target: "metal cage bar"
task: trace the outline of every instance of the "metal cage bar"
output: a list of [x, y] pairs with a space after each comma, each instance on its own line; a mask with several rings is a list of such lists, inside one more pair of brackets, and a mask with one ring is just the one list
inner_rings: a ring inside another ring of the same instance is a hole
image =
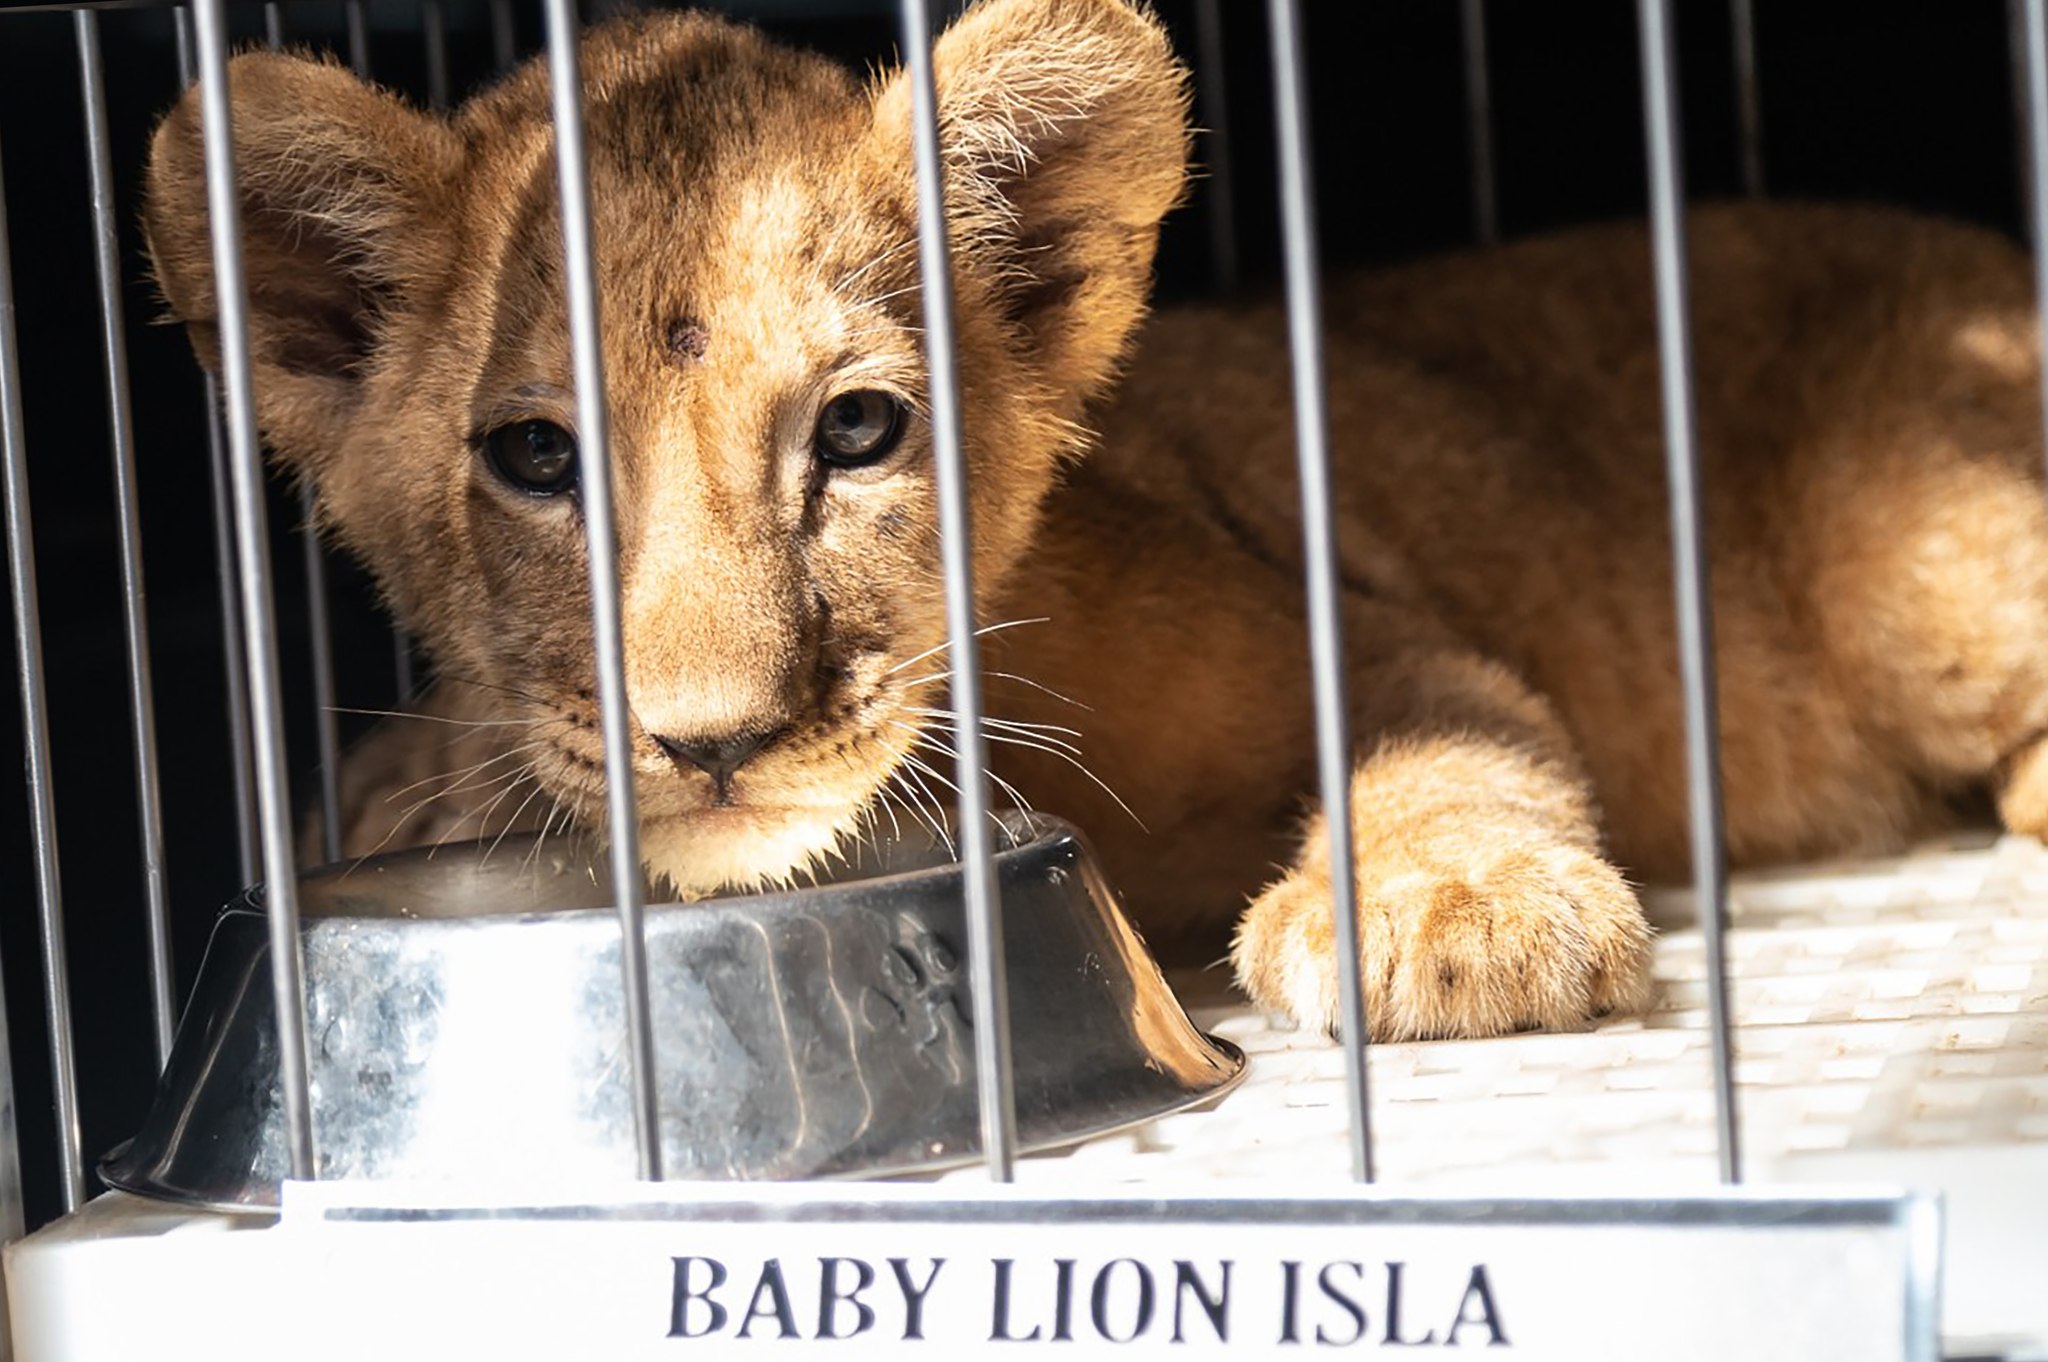
[[206, 409], [211, 506], [222, 620], [222, 637], [233, 797], [235, 803], [239, 878], [242, 885], [255, 884], [261, 873], [261, 866], [246, 644], [227, 437], [224, 425], [224, 409], [218, 376], [210, 371], [204, 375], [203, 392]]
[[421, 16], [428, 82], [430, 107], [438, 112], [449, 108], [451, 93], [448, 61], [446, 20], [442, 0], [421, 0]]
[[489, 0], [489, 20], [494, 66], [499, 72], [509, 70], [517, 60], [516, 33], [511, 0]]
[[1731, 38], [1735, 78], [1741, 177], [1744, 194], [1761, 198], [1766, 188], [1762, 130], [1762, 118], [1753, 0], [1730, 0]]
[[[2037, 225], [2035, 134], [2032, 96], [2028, 26], [2028, 0], [2006, 0], [2008, 75], [2015, 143], [2014, 170], [2022, 216], [2032, 237]], [[2039, 239], [2034, 237], [2033, 242], [2038, 253]]]
[[1236, 218], [1236, 198], [1230, 141], [1225, 38], [1220, 0], [1197, 0], [1196, 15], [1199, 58], [1197, 74], [1199, 102], [1204, 116], [1209, 238], [1212, 282], [1219, 293], [1235, 291], [1240, 277], [1240, 255]]
[[1297, 0], [1268, 0], [1289, 344], [1292, 366], [1320, 795], [1329, 841], [1335, 942], [1339, 957], [1339, 1038], [1344, 1055], [1353, 1175], [1360, 1182], [1374, 1181], [1359, 937], [1350, 811], [1351, 764], [1331, 482], [1305, 72]]
[[[17, 1095], [15, 1091], [10, 1031], [7, 1020], [4, 988], [0, 990], [0, 1245], [10, 1244], [22, 1238], [27, 1230], [20, 1163]], [[5, 1293], [0, 1291], [0, 1334], [4, 1334], [6, 1327]], [[5, 1352], [0, 1352], [0, 1357], [11, 1356]]]
[[[23, 1238], [27, 1230], [20, 1159], [17, 1095], [15, 1089], [11, 1042], [4, 988], [0, 988], [0, 1246], [11, 1244]], [[0, 1292], [0, 1340], [12, 1340], [12, 1328], [5, 1292]], [[0, 1358], [13, 1358], [15, 1354], [10, 1347], [0, 1346]]]
[[331, 862], [341, 856], [340, 791], [340, 750], [333, 638], [325, 553], [317, 531], [317, 498], [310, 483], [301, 484], [299, 496], [301, 523], [298, 532], [304, 566], [317, 753], [322, 858]]
[[293, 1177], [310, 1180], [316, 1169], [310, 1101], [305, 998], [278, 650], [268, 561], [264, 474], [254, 409], [240, 210], [236, 188], [224, 0], [194, 0], [208, 205], [231, 460], [254, 743], [281, 1090]]
[[47, 705], [21, 397], [13, 287], [4, 190], [0, 190], [0, 444], [4, 444], [6, 530], [17, 659], [23, 709], [23, 732], [36, 872], [41, 956], [63, 1208], [72, 1211], [85, 1199], [85, 1185], [51, 763]]
[[394, 624], [392, 639], [394, 676], [398, 704], [400, 708], [415, 695], [418, 689], [417, 667], [411, 638], [403, 627]]
[[605, 754], [611, 863], [620, 922], [631, 1081], [640, 1178], [657, 1181], [662, 1175], [659, 1091], [651, 1024], [644, 930], [644, 901], [632, 756], [631, 718], [626, 693], [617, 546], [595, 254], [579, 65], [577, 19], [573, 0], [546, 0], [545, 11], [578, 428], [578, 465], [585, 522], [598, 689]]
[[[345, 27], [350, 69], [357, 78], [366, 82], [371, 79], [370, 44], [365, 0], [347, 0], [345, 7]], [[403, 627], [394, 622], [392, 631], [393, 661], [397, 707], [403, 707], [416, 693], [418, 686], [414, 651], [411, 638]], [[339, 825], [331, 830], [331, 841], [327, 848], [330, 859], [339, 856]], [[445, 36], [441, 44], [443, 71], [442, 81], [445, 87]], [[333, 723], [332, 699], [322, 705]], [[433, 56], [434, 49], [430, 40], [429, 57]], [[329, 835], [330, 830], [323, 826], [323, 835]], [[307, 515], [311, 514], [310, 500], [307, 504]], [[322, 771], [329, 769], [323, 760]]]
[[187, 5], [180, 4], [172, 10], [175, 53], [181, 88], [189, 87], [195, 77], [196, 70], [190, 12]]
[[929, 8], [924, 0], [901, 0], [902, 45], [912, 94], [912, 130], [915, 156], [920, 280], [948, 630], [949, 688], [955, 720], [955, 774], [959, 810], [958, 844], [966, 897], [976, 1065], [983, 1152], [993, 1181], [1012, 1181], [1016, 1146], [1013, 1058], [1000, 897], [994, 869], [981, 672], [973, 592], [971, 500], [960, 397], [952, 280]]
[[349, 65], [359, 79], [368, 80], [370, 68], [369, 51], [369, 32], [365, 0], [345, 0], [344, 13]]
[[1474, 238], [1481, 245], [1493, 245], [1499, 237], [1491, 82], [1484, 0], [1460, 0], [1460, 18]]
[[135, 752], [138, 818], [140, 824], [153, 1036], [160, 1065], [168, 1059], [175, 1019], [168, 905], [165, 885], [161, 787], [144, 585], [129, 368], [125, 343], [121, 261], [117, 234], [113, 173], [98, 14], [81, 9], [73, 14], [87, 142], [103, 358], [106, 371], [120, 557], [130, 725]]
[[[341, 853], [340, 795], [339, 790], [340, 747], [334, 650], [326, 556], [317, 531], [318, 501], [311, 481], [305, 481], [299, 487], [300, 524], [298, 532], [304, 571], [316, 741], [322, 860], [337, 861]], [[279, 4], [266, 4], [266, 44], [272, 52], [282, 51], [286, 39]]]
[[[223, 665], [240, 884], [253, 884], [260, 874], [244, 641], [226, 441], [217, 376], [211, 370], [203, 372], [202, 385], [206, 410], [210, 498], [222, 624]], [[174, 10], [174, 28], [181, 87], [189, 88], [198, 78], [190, 9], [182, 6]]]
[[1687, 293], [1684, 200], [1668, 0], [1637, 0], [1652, 211], [1651, 223], [1679, 653], [1683, 686], [1692, 855], [1696, 902], [1705, 945], [1719, 1170], [1724, 1183], [1740, 1182], [1741, 1170], [1727, 990], [1725, 932], [1727, 888], [1709, 569], [1698, 463], [1694, 378]]
[[[2021, 48], [2023, 56], [2025, 131], [2023, 150], [2029, 222], [2034, 257], [2037, 307], [2041, 322], [2048, 322], [2048, 0], [2022, 0]], [[2042, 371], [2043, 430], [2048, 433], [2048, 365]]]

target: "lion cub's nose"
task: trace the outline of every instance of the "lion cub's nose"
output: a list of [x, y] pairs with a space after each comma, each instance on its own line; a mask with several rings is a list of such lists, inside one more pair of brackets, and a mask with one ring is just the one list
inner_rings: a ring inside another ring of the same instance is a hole
[[722, 805], [729, 803], [731, 779], [742, 765], [778, 736], [782, 730], [763, 730], [706, 739], [682, 739], [656, 734], [653, 739], [680, 770], [693, 767], [710, 775], [714, 784], [715, 802]]

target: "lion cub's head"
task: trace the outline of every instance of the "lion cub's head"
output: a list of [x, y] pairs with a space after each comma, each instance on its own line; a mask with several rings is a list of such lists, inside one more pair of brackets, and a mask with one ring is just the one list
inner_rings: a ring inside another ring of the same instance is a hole
[[[620, 542], [628, 681], [647, 860], [686, 892], [787, 876], [848, 834], [936, 700], [944, 633], [920, 327], [909, 86], [897, 75], [864, 86], [839, 67], [713, 17], [685, 14], [620, 20], [589, 32], [583, 50]], [[325, 62], [252, 52], [230, 68], [250, 286], [258, 422], [277, 459], [317, 488], [320, 520], [371, 567], [397, 614], [449, 677], [494, 696], [548, 791], [595, 822], [603, 808], [572, 381], [545, 66], [537, 60], [445, 118], [418, 111]], [[1186, 140], [1184, 79], [1155, 20], [1118, 0], [987, 0], [937, 45], [980, 587], [996, 590], [1027, 551], [1044, 496], [1084, 439], [1085, 406], [1108, 382], [1143, 308], [1158, 223], [1181, 191]], [[218, 351], [196, 93], [158, 129], [149, 170], [147, 234], [161, 288], [209, 365]]]

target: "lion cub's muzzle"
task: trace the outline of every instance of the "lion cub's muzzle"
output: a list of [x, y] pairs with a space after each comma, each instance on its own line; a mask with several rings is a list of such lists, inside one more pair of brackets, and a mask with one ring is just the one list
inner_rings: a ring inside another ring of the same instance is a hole
[[[722, 653], [711, 677], [683, 672], [663, 687], [667, 704], [635, 704], [649, 737], [686, 781], [694, 782], [699, 772], [710, 779], [710, 804], [726, 808], [736, 804], [734, 782], [741, 770], [823, 719], [831, 690], [846, 673], [839, 645], [829, 633], [830, 609], [821, 598], [773, 642]], [[691, 658], [700, 668], [706, 659], [701, 655]]]
[[714, 806], [728, 806], [732, 803], [731, 788], [733, 776], [747, 761], [790, 731], [791, 725], [783, 723], [713, 738], [682, 739], [659, 734], [652, 735], [654, 742], [682, 773], [687, 775], [691, 769], [702, 771], [712, 779]]

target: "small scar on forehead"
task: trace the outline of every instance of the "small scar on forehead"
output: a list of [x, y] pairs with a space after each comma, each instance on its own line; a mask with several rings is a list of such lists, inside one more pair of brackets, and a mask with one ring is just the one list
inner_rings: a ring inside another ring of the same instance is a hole
[[688, 317], [679, 317], [666, 322], [663, 335], [663, 344], [667, 354], [674, 362], [685, 362], [701, 359], [708, 348], [710, 333], [700, 322]]

